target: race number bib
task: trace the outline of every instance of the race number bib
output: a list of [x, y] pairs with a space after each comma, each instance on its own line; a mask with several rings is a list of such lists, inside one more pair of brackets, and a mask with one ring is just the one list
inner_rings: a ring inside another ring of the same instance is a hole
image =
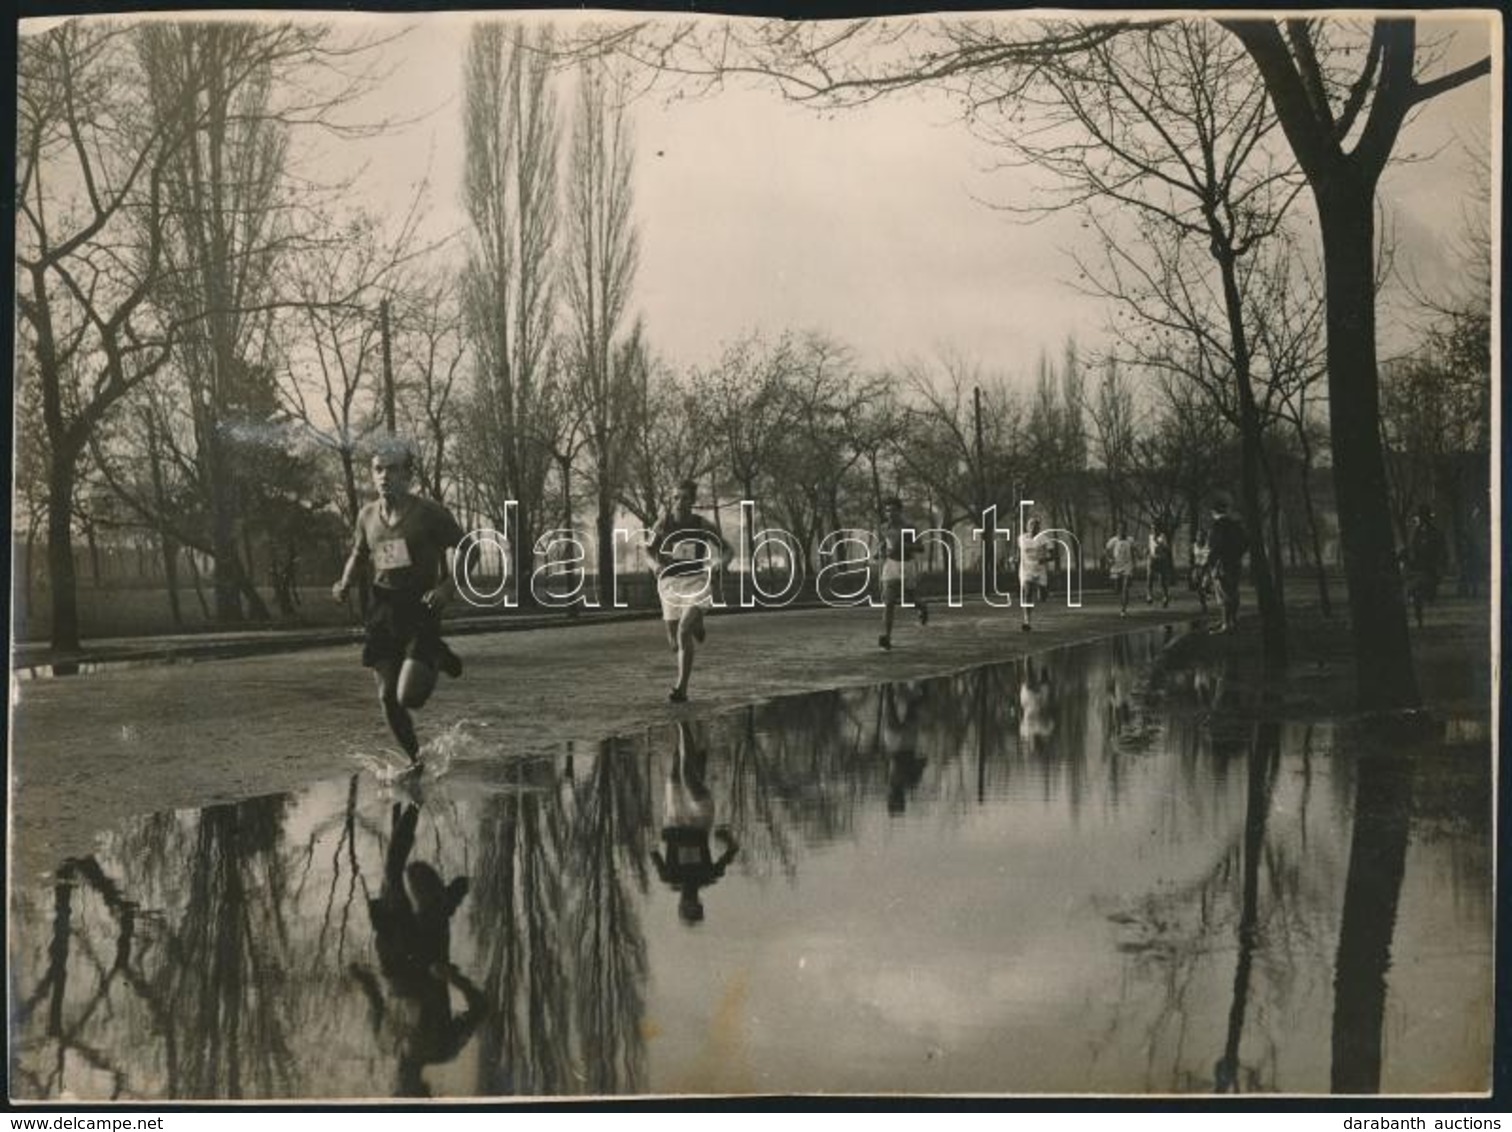
[[403, 539], [380, 540], [375, 546], [373, 558], [375, 566], [381, 570], [395, 570], [411, 566], [412, 562], [408, 549], [407, 542]]

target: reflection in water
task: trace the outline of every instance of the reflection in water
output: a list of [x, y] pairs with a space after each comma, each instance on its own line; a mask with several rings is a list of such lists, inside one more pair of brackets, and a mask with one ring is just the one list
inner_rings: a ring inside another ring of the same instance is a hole
[[[580, 1044], [573, 1091], [600, 1094], [637, 1092], [645, 1089], [644, 1017], [648, 958], [638, 898], [647, 891], [647, 832], [650, 810], [650, 783], [631, 746], [619, 739], [602, 742], [589, 774], [573, 793], [573, 857], [570, 878], [575, 888], [564, 946], [576, 959], [565, 995], [572, 1001]], [[563, 997], [565, 988], [553, 988], [553, 993]]]
[[[739, 848], [727, 827], [715, 827], [715, 806], [706, 781], [708, 750], [695, 740], [692, 723], [684, 721], [677, 724], [677, 747], [666, 783], [662, 835], [665, 854], [652, 849], [651, 856], [661, 880], [679, 892], [678, 915], [687, 924], [703, 922], [705, 912], [699, 891], [721, 879]], [[717, 860], [713, 856], [710, 845], [711, 831], [723, 850]]]
[[[1484, 1085], [1490, 1019], [1473, 1013], [1490, 988], [1489, 820], [1464, 821], [1462, 796], [1488, 789], [1482, 748], [1458, 747], [1425, 778], [1415, 762], [1364, 748], [1346, 729], [1258, 717], [1223, 667], [1166, 666], [1151, 635], [921, 681], [790, 697], [557, 754], [519, 754], [467, 738], [422, 803], [359, 775], [287, 797], [153, 816], [102, 836], [93, 856], [65, 862], [45, 885], [15, 886], [15, 1090], [20, 1096], [93, 1098], [601, 1094], [688, 1089], [1007, 1092], [1469, 1089]], [[1446, 1031], [1445, 1002], [1467, 1004]]]
[[1408, 769], [1397, 759], [1372, 752], [1358, 760], [1355, 810], [1334, 983], [1331, 1090], [1342, 1093], [1372, 1093], [1380, 1091], [1383, 1025], [1390, 953], [1408, 846], [1412, 787]]
[[[392, 809], [393, 836], [386, 855], [379, 897], [367, 901], [382, 975], [391, 993], [386, 997], [369, 968], [355, 962], [350, 968], [370, 1002], [373, 1030], [383, 1044], [392, 1043], [398, 1058], [396, 1096], [421, 1097], [431, 1093], [421, 1074], [426, 1066], [454, 1060], [476, 1027], [485, 1004], [481, 992], [451, 963], [451, 920], [467, 892], [469, 879], [459, 876], [447, 884], [429, 863], [411, 860], [420, 807], [395, 803]], [[464, 996], [466, 1007], [454, 1016], [449, 995], [453, 987]]]

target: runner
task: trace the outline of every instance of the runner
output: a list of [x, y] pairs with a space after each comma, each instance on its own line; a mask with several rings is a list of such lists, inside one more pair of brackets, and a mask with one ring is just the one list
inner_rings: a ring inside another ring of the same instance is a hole
[[882, 635], [877, 640], [882, 649], [891, 649], [891, 635], [897, 606], [904, 600], [915, 600], [919, 625], [927, 625], [929, 617], [927, 603], [916, 599], [918, 566], [917, 557], [921, 549], [916, 539], [905, 540], [903, 532], [913, 526], [903, 517], [901, 499], [895, 494], [884, 501], [885, 512], [882, 525], [877, 533], [877, 546], [873, 559], [883, 562], [882, 589], [884, 607]]
[[1110, 580], [1119, 596], [1121, 616], [1126, 616], [1134, 566], [1134, 541], [1127, 535], [1124, 527], [1120, 526], [1117, 533], [1107, 541], [1106, 548]]
[[1158, 582], [1162, 592], [1162, 606], [1168, 608], [1170, 599], [1170, 586], [1174, 576], [1174, 562], [1172, 546], [1163, 528], [1157, 524], [1152, 529], [1148, 539], [1148, 549], [1146, 603], [1153, 604], [1155, 587]]
[[1205, 615], [1207, 611], [1211, 587], [1209, 572], [1209, 557], [1208, 534], [1206, 527], [1199, 527], [1192, 545], [1189, 586], [1198, 599], [1201, 610]]
[[1027, 528], [1018, 538], [1020, 601], [1022, 613], [1021, 629], [1025, 632], [1031, 631], [1032, 605], [1048, 596], [1048, 560], [1054, 549], [1045, 545], [1040, 536], [1041, 522], [1036, 516], [1028, 520]]
[[1243, 557], [1248, 552], [1249, 540], [1243, 524], [1235, 517], [1229, 515], [1226, 501], [1219, 499], [1213, 505], [1213, 516], [1209, 534], [1209, 574], [1222, 610], [1222, 622], [1212, 632], [1218, 634], [1233, 633], [1237, 628], [1240, 599], [1239, 584]]
[[728, 565], [733, 551], [714, 524], [693, 512], [697, 486], [690, 479], [680, 483], [674, 511], [663, 517], [652, 529], [650, 550], [658, 565], [658, 591], [668, 643], [678, 656], [677, 682], [668, 695], [669, 703], [685, 703], [697, 646], [705, 640], [704, 612], [713, 606], [712, 549], [720, 548], [720, 570]]
[[1406, 566], [1408, 594], [1418, 628], [1422, 628], [1424, 607], [1436, 598], [1446, 550], [1444, 537], [1435, 524], [1431, 509], [1425, 506], [1419, 509], [1404, 557]]
[[373, 454], [371, 470], [379, 498], [364, 505], [358, 514], [352, 551], [332, 592], [338, 602], [345, 603], [359, 567], [365, 564], [372, 572], [372, 604], [368, 614], [362, 664], [374, 670], [385, 720], [413, 765], [419, 765], [419, 746], [410, 712], [425, 706], [434, 688], [438, 670], [460, 677], [462, 663], [440, 637], [440, 613], [455, 591], [452, 568], [455, 549], [464, 536], [459, 524], [441, 504], [410, 494], [414, 452], [403, 440], [392, 439]]

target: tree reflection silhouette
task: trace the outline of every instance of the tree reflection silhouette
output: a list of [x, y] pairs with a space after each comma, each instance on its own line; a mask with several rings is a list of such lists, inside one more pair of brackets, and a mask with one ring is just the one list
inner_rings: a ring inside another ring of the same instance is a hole
[[514, 759], [507, 763], [510, 779], [505, 789], [489, 795], [482, 809], [471, 918], [474, 936], [480, 941], [483, 988], [490, 1010], [481, 1029], [477, 1092], [482, 1095], [574, 1093], [580, 1085], [572, 1070], [567, 986], [564, 865], [570, 831], [554, 769], [545, 761]]
[[590, 1093], [607, 1094], [639, 1091], [644, 1085], [646, 1056], [643, 1029], [648, 964], [644, 934], [632, 888], [644, 894], [648, 881], [646, 869], [646, 818], [650, 811], [649, 784], [630, 743], [613, 738], [602, 743], [589, 773], [573, 790], [574, 814], [572, 833], [575, 889], [568, 924], [574, 962], [572, 983], [584, 1086]]
[[1354, 819], [1335, 970], [1331, 1076], [1331, 1089], [1340, 1093], [1376, 1093], [1381, 1087], [1382, 1032], [1391, 944], [1405, 866], [1412, 799], [1411, 770], [1403, 758], [1371, 752], [1358, 760]]
[[[184, 910], [178, 922], [155, 915], [142, 934], [136, 904], [93, 857], [69, 859], [58, 869], [49, 967], [37, 994], [50, 995], [47, 1035], [56, 1042], [57, 1068], [51, 1079], [36, 1078], [40, 1096], [68, 1091], [61, 1072], [69, 1055], [113, 1077], [111, 1096], [228, 1097], [288, 1094], [295, 1080], [284, 986], [288, 937], [283, 919], [283, 870], [278, 851], [284, 814], [283, 799], [271, 798], [205, 810], [187, 822], [173, 814], [147, 819], [127, 842], [145, 868], [142, 888], [176, 893]], [[92, 967], [97, 981], [85, 996], [69, 994], [70, 970], [84, 976]], [[87, 892], [107, 914], [75, 917], [78, 894]], [[96, 941], [113, 932], [114, 952], [108, 970], [97, 959]], [[85, 1032], [106, 1043], [100, 1050], [83, 1038]], [[126, 997], [115, 994], [117, 984], [126, 986]]]
[[508, 788], [489, 796], [482, 809], [472, 922], [482, 953], [483, 989], [490, 1011], [480, 1033], [477, 1091], [480, 1095], [606, 1093], [634, 1092], [642, 1087], [646, 1063], [642, 1027], [647, 966], [644, 936], [633, 891], [646, 888], [644, 829], [649, 811], [648, 789], [641, 763], [623, 739], [603, 742], [585, 774], [575, 765], [563, 775], [547, 760], [510, 760]]
[[[1113, 917], [1126, 937], [1119, 945], [1143, 977], [1130, 987], [1155, 992], [1157, 1005], [1144, 1024], [1141, 1040], [1153, 1075], [1160, 1049], [1171, 1040], [1175, 1054], [1169, 1077], [1151, 1076], [1150, 1087], [1237, 1093], [1273, 1088], [1280, 1034], [1255, 1027], [1257, 1001], [1272, 1005], [1284, 1002], [1298, 966], [1297, 955], [1333, 900], [1328, 874], [1316, 852], [1306, 861], [1297, 855], [1306, 844], [1307, 805], [1291, 814], [1299, 834], [1294, 841], [1271, 827], [1279, 769], [1286, 744], [1284, 728], [1270, 712], [1259, 717], [1232, 696], [1240, 684], [1231, 672], [1204, 672], [1198, 680], [1174, 673], [1164, 692], [1171, 707], [1161, 721], [1193, 805], [1199, 795], [1194, 769], [1205, 764], [1214, 798], [1221, 796], [1228, 767], [1246, 767], [1242, 824], [1219, 842], [1209, 864], [1187, 882], [1162, 888], [1138, 899], [1129, 910]], [[1233, 939], [1233, 963], [1219, 1050], [1210, 1075], [1187, 1067], [1188, 1028], [1193, 1019], [1211, 1023], [1210, 1005], [1197, 998], [1215, 956], [1229, 954], [1223, 939]], [[1204, 728], [1188, 726], [1192, 711], [1207, 712]], [[1215, 688], [1229, 689], [1228, 696], [1212, 699]], [[1311, 734], [1301, 729], [1300, 746], [1304, 748]]]
[[280, 848], [285, 798], [272, 797], [202, 810], [184, 877], [185, 913], [174, 939], [174, 962], [159, 970], [169, 1012], [182, 1032], [176, 1079], [169, 1080], [170, 1097], [240, 1097], [288, 1095], [296, 1080], [294, 1057], [289, 1045], [287, 1011], [288, 934], [283, 919], [284, 868]]
[[1250, 992], [1251, 974], [1259, 931], [1259, 893], [1260, 867], [1266, 839], [1266, 827], [1279, 757], [1279, 724], [1268, 718], [1256, 724], [1254, 741], [1248, 753], [1249, 771], [1242, 853], [1242, 874], [1239, 918], [1237, 930], [1237, 958], [1224, 1049], [1214, 1069], [1214, 1092], [1238, 1092], [1240, 1085], [1240, 1047]]

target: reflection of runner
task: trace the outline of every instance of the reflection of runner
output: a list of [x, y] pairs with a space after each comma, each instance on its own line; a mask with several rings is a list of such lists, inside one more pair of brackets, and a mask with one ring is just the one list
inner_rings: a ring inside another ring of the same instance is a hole
[[1026, 663], [1020, 690], [1019, 735], [1021, 741], [1034, 753], [1041, 752], [1055, 732], [1053, 713], [1053, 686], [1048, 668], [1044, 668], [1037, 678], [1032, 663]]
[[344, 603], [360, 566], [368, 566], [373, 574], [372, 606], [368, 615], [362, 663], [374, 670], [385, 720], [411, 762], [418, 762], [419, 744], [409, 711], [425, 705], [435, 686], [437, 670], [459, 676], [463, 666], [440, 637], [440, 613], [454, 591], [451, 560], [464, 532], [441, 504], [409, 494], [414, 455], [407, 445], [397, 439], [373, 455], [371, 472], [380, 497], [359, 510], [353, 547], [341, 576], [332, 589], [336, 601]]
[[916, 602], [918, 621], [921, 626], [928, 624], [929, 614], [927, 604], [916, 597], [918, 574], [917, 556], [921, 549], [916, 539], [905, 539], [903, 532], [912, 526], [903, 516], [901, 499], [895, 495], [886, 499], [883, 522], [877, 533], [877, 547], [874, 557], [882, 562], [883, 631], [878, 640], [879, 647], [890, 650], [892, 630], [897, 607], [902, 601], [911, 600]]
[[882, 688], [877, 742], [888, 763], [888, 812], [895, 815], [905, 813], [908, 794], [921, 780], [926, 758], [919, 753], [917, 705], [922, 698], [922, 689], [915, 681], [902, 684], [889, 684]]
[[[349, 969], [368, 998], [375, 1035], [389, 1029], [398, 1059], [397, 1096], [429, 1096], [423, 1076], [424, 1067], [456, 1059], [480, 1021], [486, 1006], [484, 996], [450, 961], [450, 921], [468, 890], [468, 879], [460, 876], [447, 885], [429, 863], [407, 861], [414, 847], [419, 807], [394, 804], [392, 812], [393, 835], [385, 859], [384, 877], [379, 896], [367, 902], [381, 971], [390, 991], [387, 1001], [372, 971], [356, 963]], [[450, 992], [453, 987], [462, 994], [466, 1007], [461, 1015], [453, 1017]]]
[[[670, 768], [664, 795], [664, 823], [662, 831], [665, 855], [652, 849], [651, 856], [661, 881], [680, 891], [678, 914], [688, 924], [698, 923], [705, 917], [699, 890], [720, 880], [739, 849], [727, 827], [715, 829], [715, 806], [706, 782], [707, 751], [696, 742], [690, 723], [678, 722], [678, 748]], [[723, 849], [716, 861], [710, 847], [710, 831]]]
[[668, 697], [672, 703], [685, 703], [697, 645], [705, 640], [704, 615], [713, 605], [713, 551], [719, 550], [721, 568], [728, 564], [732, 550], [714, 525], [692, 511], [697, 489], [691, 479], [679, 485], [675, 511], [663, 517], [651, 530], [650, 550], [658, 563], [658, 591], [668, 643], [678, 654], [678, 678]]
[[1110, 721], [1110, 732], [1117, 732], [1130, 725], [1133, 720], [1133, 708], [1131, 692], [1128, 680], [1128, 670], [1124, 663], [1118, 662], [1110, 669], [1106, 683]]

